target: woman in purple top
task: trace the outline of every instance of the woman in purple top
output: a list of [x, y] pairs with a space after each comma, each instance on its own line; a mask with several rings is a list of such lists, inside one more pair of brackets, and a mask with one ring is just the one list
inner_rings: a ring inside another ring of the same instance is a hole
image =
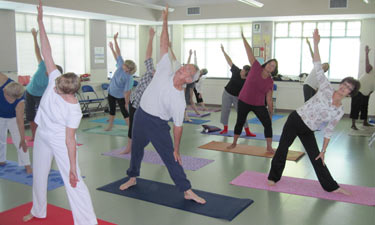
[[[250, 111], [253, 111], [264, 127], [264, 134], [267, 144], [267, 152], [275, 152], [272, 148], [272, 125], [271, 121], [273, 109], [272, 93], [273, 91], [273, 82], [271, 75], [277, 74], [278, 70], [278, 64], [276, 59], [271, 59], [261, 66], [254, 56], [252, 49], [241, 31], [241, 34], [248, 58], [251, 65], [251, 69], [242, 88], [238, 98], [238, 106], [237, 119], [234, 132], [234, 139], [232, 144], [226, 148], [230, 149], [235, 148], [243, 126], [246, 121], [247, 116]], [[268, 112], [267, 110], [264, 99], [266, 99], [268, 107]]]

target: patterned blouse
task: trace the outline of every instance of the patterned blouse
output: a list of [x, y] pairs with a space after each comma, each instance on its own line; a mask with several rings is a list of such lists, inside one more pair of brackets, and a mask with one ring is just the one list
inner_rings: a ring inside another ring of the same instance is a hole
[[300, 116], [306, 125], [313, 131], [319, 130], [324, 128], [324, 137], [329, 139], [332, 135], [335, 127], [340, 120], [344, 114], [343, 106], [342, 105], [338, 107], [332, 105], [332, 98], [335, 91], [328, 80], [325, 76], [320, 61], [314, 62], [314, 66], [316, 78], [319, 83], [319, 88], [317, 93], [311, 98], [301, 107], [297, 109], [297, 112]]
[[137, 109], [139, 106], [141, 98], [143, 94], [143, 93], [152, 80], [154, 71], [154, 67], [152, 58], [148, 58], [150, 59], [145, 60], [146, 72], [142, 78], [141, 78], [139, 83], [135, 89], [135, 90], [131, 92], [130, 101], [131, 102], [133, 107]]

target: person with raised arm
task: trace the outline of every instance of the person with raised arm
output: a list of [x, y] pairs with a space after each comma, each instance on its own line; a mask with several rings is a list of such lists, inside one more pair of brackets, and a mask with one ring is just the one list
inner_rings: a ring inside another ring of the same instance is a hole
[[359, 130], [356, 125], [356, 121], [359, 117], [359, 114], [361, 114], [360, 119], [363, 120], [363, 126], [373, 126], [368, 121], [368, 108], [370, 95], [375, 91], [375, 72], [372, 66], [369, 62], [369, 55], [370, 49], [366, 44], [365, 49], [366, 58], [365, 61], [365, 73], [358, 79], [361, 85], [358, 94], [352, 97], [351, 106], [350, 118], [352, 119], [352, 124], [351, 128], [355, 130]]
[[[232, 61], [228, 54], [225, 51], [223, 45], [221, 45], [221, 49], [228, 64], [231, 68], [232, 75], [229, 81], [225, 87], [222, 95], [221, 114], [221, 122], [225, 128], [219, 134], [224, 134], [228, 133], [228, 123], [232, 105], [238, 113], [238, 96], [242, 88], [245, 83], [246, 78], [251, 68], [249, 65], [244, 65], [242, 69], [238, 68]], [[251, 132], [246, 119], [244, 123], [244, 127], [247, 136], [255, 137], [256, 135]]]
[[[34, 140], [37, 127], [37, 125], [34, 121], [36, 113], [40, 103], [40, 100], [48, 84], [48, 75], [46, 71], [45, 62], [43, 61], [37, 39], [37, 31], [33, 28], [31, 31], [33, 37], [34, 45], [34, 49], [36, 57], [38, 64], [38, 68], [32, 77], [30, 83], [27, 85], [25, 95], [25, 104], [26, 120], [30, 123], [30, 127], [32, 134], [32, 140]], [[61, 73], [63, 72], [60, 66], [56, 65], [58, 69]]]
[[[206, 78], [204, 77], [208, 72], [209, 71], [205, 68], [201, 69], [200, 68], [200, 73], [197, 81], [195, 81], [195, 86], [193, 90], [196, 98], [197, 104], [200, 104], [203, 109], [203, 111], [207, 111], [207, 109], [203, 100], [202, 94], [202, 90], [203, 80]], [[194, 51], [194, 64], [197, 65], [198, 65], [196, 53], [195, 49]]]
[[[252, 49], [244, 36], [243, 31], [241, 31], [241, 34], [249, 61], [251, 65], [251, 69], [241, 90], [238, 99], [238, 108], [237, 119], [234, 132], [234, 139], [232, 144], [226, 148], [230, 149], [235, 148], [248, 114], [252, 110], [264, 127], [264, 135], [266, 139], [267, 148], [265, 149], [270, 153], [274, 153], [272, 146], [272, 124], [271, 120], [273, 111], [273, 102], [272, 98], [273, 88], [273, 84], [272, 75], [277, 74], [278, 70], [278, 64], [276, 59], [271, 59], [262, 65], [259, 64], [254, 55]], [[265, 100], [266, 98], [267, 108], [265, 105]]]
[[74, 73], [66, 73], [61, 75], [54, 62], [50, 45], [43, 22], [43, 10], [41, 0], [39, 0], [38, 13], [37, 19], [39, 27], [41, 48], [47, 71], [49, 80], [48, 85], [42, 97], [35, 121], [38, 125], [34, 144], [33, 159], [34, 168], [33, 177], [33, 205], [30, 213], [22, 218], [26, 222], [34, 218], [45, 218], [47, 215], [47, 191], [48, 177], [50, 170], [52, 161], [54, 157], [64, 183], [72, 212], [75, 225], [93, 225], [97, 223], [89, 192], [80, 174], [80, 170], [78, 165], [76, 143], [76, 131], [79, 126], [82, 116], [80, 105], [74, 94], [80, 89], [80, 78]]
[[[183, 127], [182, 128], [186, 104], [184, 98], [184, 85], [193, 82], [193, 77], [200, 70], [194, 64], [187, 64], [182, 66], [175, 71], [172, 68], [172, 63], [169, 57], [168, 50], [169, 41], [168, 32], [168, 5], [162, 12], [163, 25], [160, 40], [160, 55], [161, 59], [157, 65], [153, 79], [144, 92], [140, 102], [140, 106], [135, 113], [132, 134], [132, 146], [130, 167], [127, 171], [127, 175], [129, 176], [129, 180], [120, 186], [120, 190], [124, 190], [136, 185], [136, 179], [140, 174], [141, 163], [144, 153], [144, 147], [151, 142], [162, 159], [166, 166], [172, 179], [180, 191], [184, 193], [184, 198], [202, 204], [207, 202], [192, 191], [190, 182], [187, 178], [184, 172], [179, 151]], [[170, 129], [168, 122], [172, 117], [174, 125], [173, 128], [174, 144], [170, 134]]]
[[136, 111], [139, 106], [141, 99], [142, 96], [145, 90], [152, 80], [155, 70], [152, 57], [152, 45], [155, 32], [153, 28], [150, 28], [149, 33], [149, 38], [147, 47], [146, 52], [146, 57], [144, 62], [146, 67], [146, 71], [145, 73], [140, 80], [136, 88], [132, 91], [130, 96], [129, 113], [129, 122], [128, 139], [128, 143], [126, 149], [122, 152], [119, 154], [127, 154], [131, 152], [132, 140], [132, 133], [134, 116]]
[[[283, 128], [278, 148], [272, 160], [271, 167], [268, 178], [268, 184], [272, 186], [276, 184], [281, 178], [285, 165], [289, 147], [290, 147], [298, 135], [308, 155], [320, 183], [324, 190], [328, 192], [336, 192], [347, 195], [351, 193], [341, 188], [332, 177], [324, 161], [325, 155], [330, 139], [335, 127], [338, 123], [344, 114], [344, 110], [342, 104], [342, 100], [349, 95], [355, 95], [358, 91], [360, 85], [358, 81], [351, 77], [346, 77], [341, 81], [338, 89], [334, 90], [329, 81], [324, 74], [321, 63], [318, 45], [320, 40], [320, 36], [316, 28], [313, 35], [314, 43], [314, 53], [313, 60], [315, 72], [313, 74], [318, 82], [318, 92], [308, 101], [302, 106], [290, 114]], [[318, 130], [324, 126], [324, 138], [322, 150], [320, 151], [315, 138], [314, 131]]]
[[24, 118], [24, 114], [25, 104], [23, 94], [24, 96], [24, 87], [20, 84], [14, 81], [4, 74], [0, 73], [0, 142], [0, 166], [4, 166], [6, 163], [7, 139], [8, 129], [10, 133], [15, 147], [16, 147], [18, 156], [18, 166], [25, 166], [26, 172], [31, 175], [32, 171], [30, 163], [30, 158], [25, 138]]
[[[117, 39], [118, 37], [118, 32], [114, 36], [114, 40], [115, 50], [111, 41], [109, 44], [109, 46], [114, 57], [116, 61], [116, 70], [110, 82], [108, 89], [108, 94], [109, 116], [108, 125], [105, 131], [110, 131], [112, 128], [116, 113], [116, 101], [119, 106], [122, 114], [125, 120], [126, 124], [129, 124], [129, 114], [128, 109], [130, 97], [131, 90], [134, 82], [133, 78], [133, 74], [136, 72], [137, 68], [136, 64], [131, 60], [123, 60]], [[128, 147], [125, 151], [129, 151]]]
[[[319, 85], [318, 81], [316, 80], [315, 69], [313, 68], [309, 75], [307, 77], [304, 81], [303, 89], [304, 97], [305, 102], [307, 102], [311, 97], [315, 95], [318, 89]], [[313, 60], [314, 55], [310, 42], [308, 38], [306, 38], [306, 41], [309, 47], [310, 55], [311, 53], [311, 57]], [[327, 63], [323, 63], [322, 66], [324, 73], [328, 71], [329, 67], [329, 64]]]
[[[194, 102], [192, 97], [193, 95], [193, 90], [195, 86], [195, 81], [198, 80], [199, 73], [198, 76], [194, 77], [193, 80], [194, 82], [187, 84], [186, 83], [185, 92], [185, 101], [187, 106], [191, 106], [191, 107], [197, 115], [201, 115], [200, 114]], [[184, 120], [189, 122], [193, 122], [192, 121], [188, 114], [187, 110], [186, 108], [185, 113]], [[189, 51], [189, 56], [187, 62], [187, 64], [190, 64], [192, 54], [193, 52], [191, 48]]]

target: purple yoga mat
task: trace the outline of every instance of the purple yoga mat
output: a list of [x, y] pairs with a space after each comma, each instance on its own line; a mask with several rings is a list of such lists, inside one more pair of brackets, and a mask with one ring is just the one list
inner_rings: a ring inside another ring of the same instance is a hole
[[[182, 162], [183, 164], [183, 168], [186, 170], [190, 170], [195, 171], [213, 162], [215, 160], [211, 160], [207, 159], [188, 156], [181, 155]], [[164, 165], [158, 153], [154, 151], [146, 150], [144, 152], [144, 156], [142, 161], [145, 162], [153, 164]], [[122, 147], [121, 149], [117, 149], [109, 152], [102, 153], [102, 155], [110, 156], [130, 160], [131, 155], [129, 154], [119, 154], [123, 149]]]
[[283, 176], [281, 180], [277, 182], [275, 186], [269, 186], [267, 183], [268, 174], [250, 171], [246, 171], [229, 183], [233, 185], [246, 187], [291, 194], [313, 197], [318, 198], [338, 201], [371, 206], [375, 206], [375, 188], [358, 186], [341, 184], [339, 186], [351, 192], [351, 196], [347, 196], [343, 194], [335, 193], [331, 192], [327, 192], [323, 189], [318, 181], [306, 179]]
[[188, 112], [188, 116], [191, 117], [196, 117], [200, 118], [208, 116], [212, 113], [209, 112], [203, 113], [201, 113], [199, 115], [194, 112]]

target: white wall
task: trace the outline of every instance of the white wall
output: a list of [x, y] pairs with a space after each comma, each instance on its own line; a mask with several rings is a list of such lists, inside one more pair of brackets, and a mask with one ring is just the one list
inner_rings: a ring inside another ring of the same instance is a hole
[[1, 33], [0, 56], [0, 72], [8, 73], [15, 73], [17, 70], [17, 56], [16, 52], [17, 52], [16, 42], [15, 21], [15, 12], [11, 10], [4, 10], [0, 9], [0, 29]]

